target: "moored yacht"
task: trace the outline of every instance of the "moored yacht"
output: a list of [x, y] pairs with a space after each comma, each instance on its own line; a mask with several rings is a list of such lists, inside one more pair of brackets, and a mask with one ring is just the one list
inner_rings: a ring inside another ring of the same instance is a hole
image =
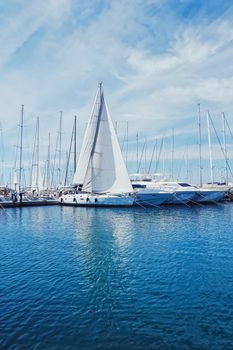
[[[163, 204], [184, 204], [191, 201], [194, 197], [196, 193], [194, 189], [187, 188], [187, 190], [183, 187], [183, 183], [172, 182], [164, 181], [155, 181], [153, 175], [145, 174], [133, 174], [129, 177], [131, 177], [132, 185], [134, 189], [135, 193], [136, 200], [140, 197], [140, 201], [142, 201], [144, 195], [145, 199], [145, 203], [147, 202], [152, 204], [159, 205], [158, 203]], [[138, 188], [140, 186], [145, 188], [140, 190]]]
[[[165, 200], [160, 203], [163, 204], [168, 204], [205, 203], [211, 203], [218, 202], [224, 199], [226, 195], [227, 191], [227, 187], [198, 187], [185, 182], [167, 181], [155, 181], [154, 175], [144, 174], [132, 174], [131, 177], [132, 185], [135, 189], [136, 186], [143, 186], [146, 191], [147, 196], [154, 195], [154, 200], [159, 200], [159, 193], [162, 198], [162, 193], [166, 193], [169, 194]], [[136, 191], [135, 192], [136, 199], [138, 195]], [[158, 194], [155, 192], [157, 190]]]
[[94, 104], [86, 130], [75, 175], [73, 182], [76, 187], [74, 193], [62, 194], [59, 200], [63, 204], [79, 206], [132, 206], [135, 198], [132, 196], [133, 190], [124, 161], [121, 152], [120, 148], [114, 128], [105, 100], [103, 92], [102, 84], [99, 84]]

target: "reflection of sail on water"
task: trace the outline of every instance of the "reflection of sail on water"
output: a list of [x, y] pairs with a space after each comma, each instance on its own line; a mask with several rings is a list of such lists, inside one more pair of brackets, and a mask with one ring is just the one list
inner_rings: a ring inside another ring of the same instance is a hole
[[132, 192], [132, 188], [124, 161], [120, 149], [113, 125], [104, 97], [102, 86], [100, 83], [91, 116], [89, 120], [82, 147], [76, 173], [74, 177], [74, 184], [83, 184], [83, 191], [91, 193], [110, 193], [115, 194]]
[[[75, 239], [80, 242], [81, 245], [86, 245], [85, 252], [90, 248], [90, 242], [94, 239], [98, 238], [96, 242], [111, 241], [114, 246], [114, 250], [119, 250], [118, 254], [122, 249], [129, 247], [132, 242], [133, 234], [132, 228], [136, 219], [137, 220], [138, 212], [135, 217], [135, 212], [130, 210], [118, 209], [120, 210], [101, 211], [91, 210], [88, 208], [85, 210], [72, 212], [75, 229]], [[67, 218], [70, 214], [70, 209], [69, 211], [64, 208], [65, 214]], [[85, 232], [81, 231], [82, 223], [85, 222]], [[107, 236], [105, 238], [105, 232], [108, 232]]]

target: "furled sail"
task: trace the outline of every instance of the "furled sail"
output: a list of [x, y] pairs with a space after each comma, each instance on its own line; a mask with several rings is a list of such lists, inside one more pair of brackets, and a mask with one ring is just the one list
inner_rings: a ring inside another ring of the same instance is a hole
[[41, 190], [45, 188], [43, 188], [43, 182], [41, 174], [39, 165], [38, 164], [34, 164], [32, 167], [31, 184], [31, 188], [32, 190], [41, 191]]

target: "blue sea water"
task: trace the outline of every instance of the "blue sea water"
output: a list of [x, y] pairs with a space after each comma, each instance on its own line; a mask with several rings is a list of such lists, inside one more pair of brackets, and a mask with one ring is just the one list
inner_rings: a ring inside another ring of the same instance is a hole
[[41, 207], [0, 210], [0, 350], [35, 349], [77, 349], [81, 350], [110, 349], [118, 350], [125, 349], [141, 350], [160, 349], [233, 349], [233, 203], [201, 207], [197, 206], [189, 208], [185, 206], [141, 209], [137, 208], [119, 209], [101, 208]]

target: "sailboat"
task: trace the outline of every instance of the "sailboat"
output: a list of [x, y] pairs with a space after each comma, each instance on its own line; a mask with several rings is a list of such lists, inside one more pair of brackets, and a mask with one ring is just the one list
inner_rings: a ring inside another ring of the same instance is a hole
[[102, 84], [99, 84], [90, 118], [88, 122], [73, 182], [75, 186], [75, 193], [69, 193], [72, 191], [67, 191], [61, 195], [60, 200], [62, 204], [81, 206], [132, 206], [135, 198], [132, 196], [133, 190], [123, 158], [112, 121], [105, 101]]

